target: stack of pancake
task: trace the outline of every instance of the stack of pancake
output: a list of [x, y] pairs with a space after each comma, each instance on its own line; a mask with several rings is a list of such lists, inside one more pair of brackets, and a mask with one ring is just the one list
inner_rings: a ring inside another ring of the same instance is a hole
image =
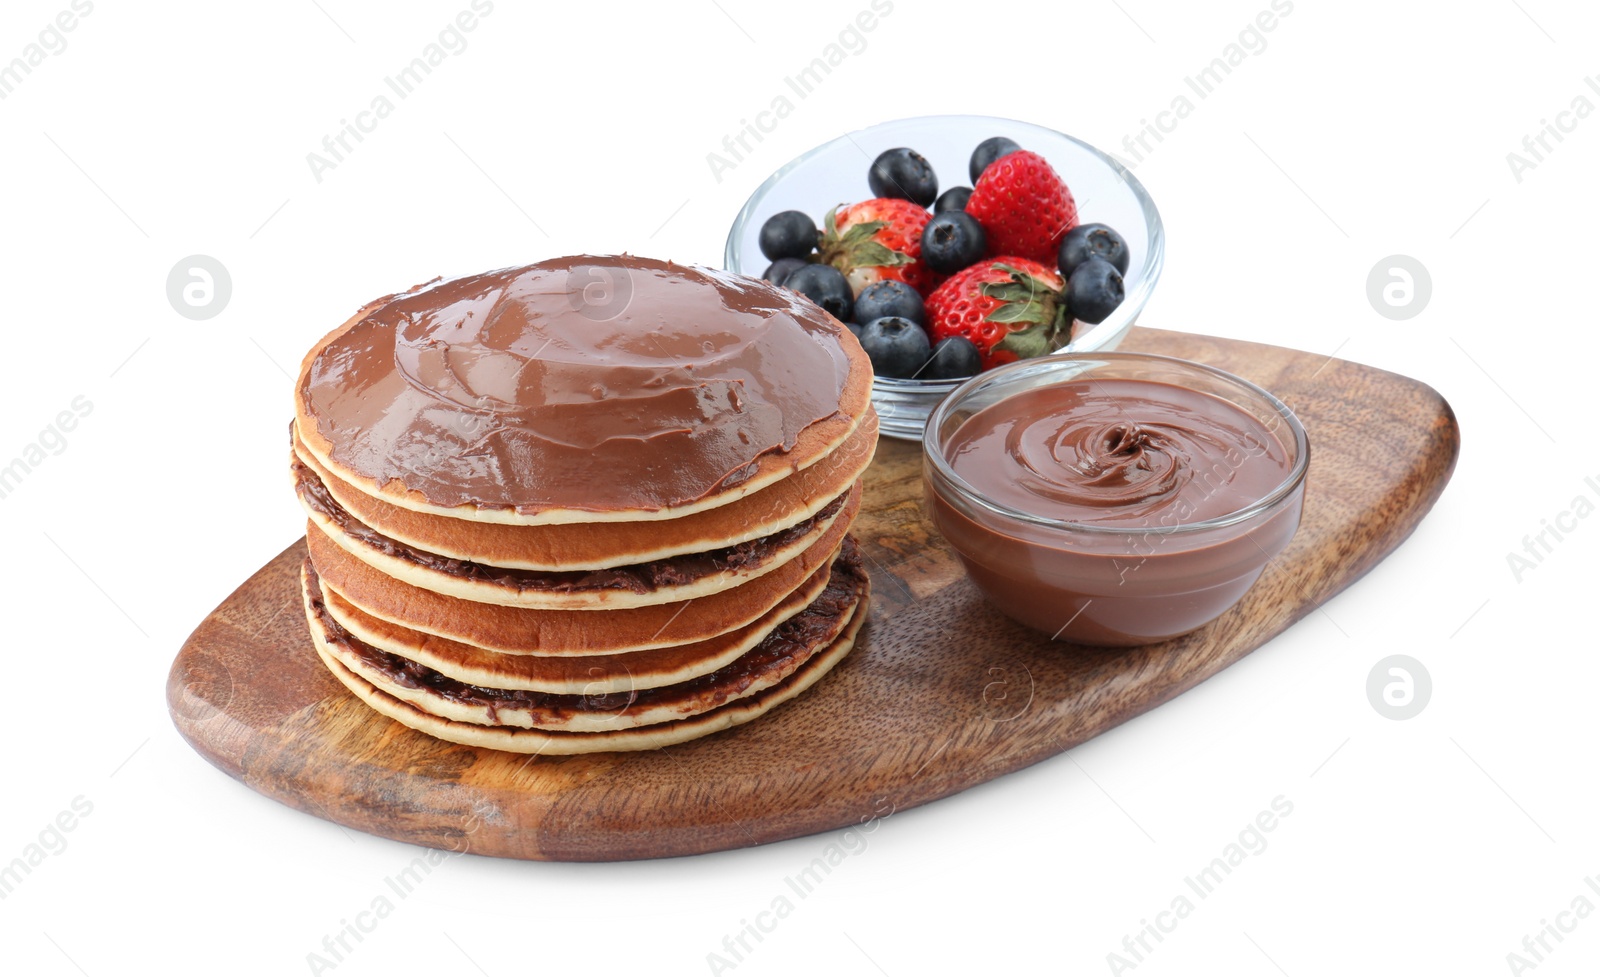
[[867, 611], [868, 583], [850, 530], [878, 434], [867, 358], [846, 329], [803, 297], [742, 276], [640, 258], [584, 256], [430, 284], [371, 303], [309, 351], [297, 382], [292, 466], [295, 488], [309, 517], [302, 591], [313, 643], [331, 673], [376, 711], [443, 740], [518, 752], [552, 754], [659, 748], [751, 720], [810, 687], [850, 650]]

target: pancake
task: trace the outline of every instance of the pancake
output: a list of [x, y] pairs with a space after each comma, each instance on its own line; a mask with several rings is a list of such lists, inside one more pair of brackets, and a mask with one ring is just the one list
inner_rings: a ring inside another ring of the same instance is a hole
[[357, 520], [386, 537], [419, 550], [455, 559], [514, 569], [543, 570], [588, 570], [625, 566], [726, 547], [770, 535], [811, 517], [856, 481], [872, 461], [878, 430], [876, 414], [870, 413], [840, 447], [808, 469], [728, 504], [674, 520], [642, 526], [628, 523], [594, 523], [574, 525], [516, 526], [477, 522], [422, 513], [393, 505], [355, 489], [329, 472], [296, 440], [296, 457], [314, 471], [330, 497]]
[[482, 603], [553, 610], [625, 609], [699, 598], [735, 587], [773, 571], [799, 555], [824, 534], [846, 508], [859, 503], [860, 485], [855, 485], [811, 517], [773, 534], [709, 552], [684, 554], [642, 564], [598, 570], [543, 571], [502, 568], [446, 558], [396, 542], [367, 527], [337, 505], [310, 468], [295, 461], [297, 493], [313, 524], [350, 554], [395, 579], [440, 594]]
[[672, 603], [602, 611], [549, 610], [478, 603], [431, 592], [389, 577], [347, 553], [312, 524], [307, 525], [307, 548], [323, 584], [357, 608], [373, 616], [410, 629], [494, 651], [517, 654], [590, 656], [666, 647], [704, 640], [743, 627], [763, 616], [819, 569], [832, 561], [860, 503], [855, 495], [822, 537], [794, 559], [771, 572], [739, 586], [705, 597]]
[[369, 303], [307, 352], [295, 383], [291, 475], [308, 518], [301, 593], [312, 643], [328, 672], [376, 712], [448, 742], [525, 753], [559, 754], [661, 748], [751, 720], [810, 687], [851, 650], [867, 613], [870, 585], [851, 531], [877, 441], [870, 361], [842, 324], [801, 295], [743, 275], [624, 255], [568, 257], [422, 285]]
[[302, 582], [309, 623], [320, 634], [325, 651], [376, 689], [441, 719], [483, 725], [572, 732], [597, 732], [635, 728], [688, 718], [767, 689], [786, 679], [816, 651], [829, 646], [840, 635], [867, 594], [868, 584], [853, 546], [836, 563], [824, 593], [797, 614], [768, 632], [750, 651], [712, 672], [672, 685], [604, 693], [560, 694], [479, 686], [454, 680], [407, 658], [370, 645], [343, 628], [327, 611], [308, 562], [304, 569]]
[[670, 507], [609, 512], [571, 508], [516, 509], [467, 506], [444, 507], [427, 503], [419, 492], [403, 488], [399, 481], [389, 481], [379, 490], [370, 479], [364, 479], [334, 464], [329, 456], [329, 442], [318, 434], [300, 427], [302, 442], [313, 458], [343, 481], [389, 504], [417, 512], [470, 521], [504, 525], [560, 525], [617, 522], [640, 522], [674, 520], [725, 505], [766, 488], [820, 461], [839, 448], [859, 428], [860, 418], [836, 417], [808, 429], [792, 453], [763, 456], [750, 464], [752, 474], [737, 486], [723, 490], [707, 500]]
[[[307, 353], [295, 389], [296, 429], [307, 452], [325, 469], [352, 488], [401, 508], [479, 522], [522, 525], [671, 520], [729, 504], [813, 466], [842, 446], [868, 413], [872, 371], [863, 351], [837, 321], [800, 295], [742, 276], [637, 257], [567, 258], [425, 286], [371, 303]], [[614, 308], [588, 308], [585, 278], [596, 273], [628, 288]]]
[[441, 718], [379, 690], [354, 673], [328, 652], [323, 638], [316, 628], [310, 630], [319, 655], [332, 674], [351, 692], [377, 712], [415, 730], [452, 743], [526, 754], [555, 755], [657, 749], [702, 737], [755, 719], [813, 686], [851, 650], [866, 615], [866, 602], [861, 603], [845, 628], [832, 644], [814, 653], [788, 677], [772, 687], [695, 716], [666, 723], [608, 732], [554, 732], [457, 722]]
[[756, 621], [722, 635], [685, 645], [616, 654], [578, 657], [513, 654], [492, 651], [408, 629], [364, 613], [316, 580], [327, 613], [353, 636], [370, 645], [402, 656], [458, 681], [493, 688], [590, 695], [656, 687], [683, 682], [731, 663], [760, 642], [767, 632], [802, 611], [823, 592], [831, 577], [831, 564], [816, 571], [803, 584]]

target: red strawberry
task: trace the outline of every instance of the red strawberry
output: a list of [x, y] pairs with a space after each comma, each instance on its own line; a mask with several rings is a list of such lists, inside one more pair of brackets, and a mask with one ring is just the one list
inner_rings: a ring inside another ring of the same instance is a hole
[[1010, 361], [1044, 355], [1062, 346], [1070, 337], [1072, 319], [1061, 296], [1062, 280], [1055, 268], [1021, 257], [1004, 256], [979, 262], [946, 279], [926, 300], [930, 337], [934, 343], [956, 335], [968, 339], [978, 348], [984, 371]]
[[931, 216], [927, 210], [908, 200], [885, 198], [876, 198], [830, 211], [825, 217], [823, 238], [819, 246], [822, 260], [833, 265], [845, 274], [856, 295], [871, 282], [885, 279], [903, 281], [925, 294], [931, 283], [931, 272], [919, 261], [922, 231]]
[[1044, 158], [1031, 151], [1019, 150], [1001, 157], [987, 167], [977, 181], [965, 209], [984, 227], [991, 255], [1018, 255], [1047, 264], [1054, 264], [1062, 238], [1078, 223], [1077, 207], [1070, 190]]

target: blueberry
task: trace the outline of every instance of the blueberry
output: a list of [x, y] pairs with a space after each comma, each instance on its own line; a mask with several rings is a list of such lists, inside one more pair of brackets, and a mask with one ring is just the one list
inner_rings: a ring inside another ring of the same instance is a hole
[[838, 269], [826, 264], [808, 264], [788, 274], [783, 286], [804, 295], [841, 322], [850, 321], [853, 311], [853, 298], [850, 286], [844, 275]]
[[883, 317], [872, 321], [862, 329], [861, 342], [877, 375], [902, 379], [914, 377], [927, 363], [931, 351], [927, 333], [913, 321], [900, 317]]
[[951, 336], [942, 340], [933, 347], [931, 359], [926, 369], [919, 375], [922, 379], [963, 379], [977, 374], [981, 367], [981, 358], [978, 348], [967, 338], [959, 336]]
[[986, 235], [979, 221], [963, 210], [953, 210], [936, 214], [924, 227], [921, 239], [921, 261], [934, 271], [945, 274], [953, 274], [982, 259], [987, 249]]
[[900, 281], [886, 279], [874, 282], [866, 286], [856, 298], [854, 305], [854, 318], [857, 323], [869, 323], [878, 318], [893, 316], [908, 319], [922, 326], [926, 325], [926, 313], [922, 297], [912, 286]]
[[1123, 301], [1125, 293], [1122, 275], [1110, 262], [1098, 256], [1090, 256], [1077, 266], [1067, 281], [1064, 293], [1074, 318], [1093, 324], [1101, 323]]
[[801, 258], [812, 252], [818, 244], [818, 230], [813, 220], [805, 213], [793, 209], [773, 215], [762, 225], [759, 235], [760, 250], [770, 261], [788, 257]]
[[933, 203], [938, 193], [937, 178], [931, 166], [923, 156], [908, 148], [900, 147], [884, 151], [871, 164], [868, 174], [869, 185], [875, 197], [907, 199], [925, 207]]
[[958, 186], [949, 188], [938, 197], [933, 206], [933, 212], [938, 213], [954, 210], [964, 210], [973, 190], [969, 187]]
[[802, 258], [786, 257], [775, 260], [762, 274], [761, 278], [775, 285], [783, 285], [786, 278], [795, 271], [807, 264]]
[[1098, 256], [1110, 262], [1120, 274], [1126, 274], [1130, 258], [1126, 242], [1116, 231], [1104, 224], [1095, 223], [1077, 225], [1064, 236], [1058, 254], [1058, 265], [1064, 278], [1069, 277], [1082, 262], [1091, 256]]
[[985, 140], [976, 147], [971, 157], [969, 165], [969, 176], [975, 185], [983, 171], [998, 158], [1021, 149], [1015, 141], [1003, 136], [995, 136]]

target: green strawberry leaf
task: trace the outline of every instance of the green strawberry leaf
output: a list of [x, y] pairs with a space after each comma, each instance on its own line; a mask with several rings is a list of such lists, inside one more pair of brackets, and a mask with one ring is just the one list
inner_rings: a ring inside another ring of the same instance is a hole
[[824, 223], [825, 237], [832, 238], [837, 236], [837, 220], [836, 215], [838, 208], [838, 204], [825, 213]]
[[1032, 298], [1036, 291], [1026, 284], [1009, 280], [1001, 282], [981, 283], [985, 294], [1003, 301], [1010, 301], [1019, 299], [1026, 300]]
[[851, 264], [855, 267], [900, 267], [911, 263], [915, 260], [909, 255], [892, 249], [876, 241], [869, 241], [864, 243], [850, 253]]
[[1007, 281], [982, 283], [979, 288], [982, 294], [995, 300], [998, 304], [985, 318], [989, 321], [1004, 323], [1025, 323], [1050, 325], [1052, 329], [1059, 328], [1058, 320], [1062, 318], [1063, 304], [1055, 291], [1045, 282], [1010, 265], [996, 264], [995, 269], [1007, 272], [1011, 278]]
[[1007, 302], [998, 306], [985, 317], [986, 321], [1008, 324], [1015, 323], [1037, 324], [1041, 325], [1049, 323], [1055, 318], [1036, 305], [1020, 302]]
[[994, 348], [1009, 350], [1021, 358], [1031, 358], [1048, 354], [1061, 346], [1063, 333], [1070, 327], [1071, 319], [1063, 299], [1048, 283], [1035, 276], [1009, 265], [995, 264], [995, 268], [1008, 274], [1010, 280], [980, 284], [980, 292], [998, 303], [985, 318], [991, 322], [1009, 325], [1021, 324], [1023, 328], [1011, 330]]
[[840, 245], [852, 245], [864, 240], [873, 238], [877, 231], [888, 224], [882, 221], [865, 221], [854, 224], [841, 233], [837, 235]]
[[1040, 323], [1023, 329], [1012, 331], [994, 346], [994, 350], [1008, 350], [1016, 354], [1019, 358], [1026, 359], [1042, 356], [1052, 352], [1057, 346], [1055, 341], [1058, 330], [1050, 324]]
[[911, 256], [888, 247], [875, 239], [876, 233], [888, 224], [883, 221], [864, 221], [850, 226], [841, 233], [838, 229], [834, 210], [825, 217], [826, 232], [821, 247], [822, 259], [847, 273], [855, 268], [870, 267], [899, 267], [915, 261]]

